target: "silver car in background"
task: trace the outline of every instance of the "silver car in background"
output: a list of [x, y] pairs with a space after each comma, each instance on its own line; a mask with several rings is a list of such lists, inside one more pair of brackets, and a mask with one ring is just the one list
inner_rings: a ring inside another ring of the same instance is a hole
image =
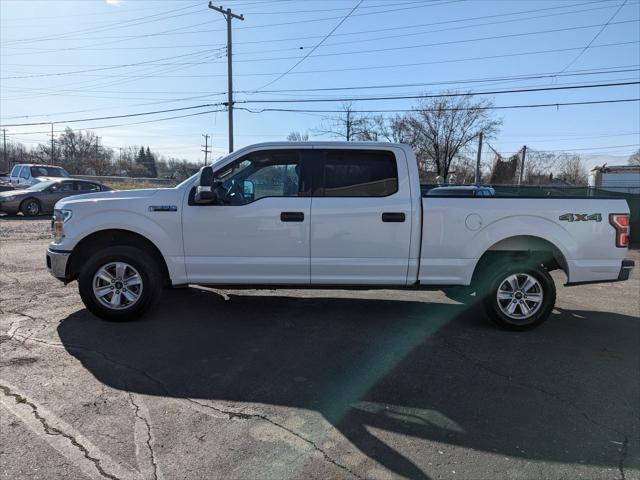
[[9, 214], [16, 214], [19, 212], [26, 216], [36, 216], [42, 213], [48, 213], [52, 212], [57, 201], [69, 196], [113, 190], [111, 188], [100, 183], [76, 179], [56, 179], [41, 182], [25, 189], [0, 192], [0, 211]]

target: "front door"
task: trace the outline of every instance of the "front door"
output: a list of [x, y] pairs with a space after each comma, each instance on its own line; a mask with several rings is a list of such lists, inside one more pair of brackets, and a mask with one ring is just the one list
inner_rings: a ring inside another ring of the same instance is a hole
[[44, 211], [52, 211], [56, 203], [63, 198], [74, 194], [74, 182], [70, 181], [61, 181], [63, 182], [55, 183], [41, 194], [41, 203]]
[[311, 283], [318, 285], [360, 285], [365, 284], [388, 285], [405, 285], [407, 281], [411, 232], [411, 198], [406, 161], [404, 157], [397, 159], [393, 151], [379, 150], [320, 149], [314, 151], [314, 190], [312, 198], [311, 253]]
[[293, 149], [265, 150], [247, 154], [215, 172], [215, 181], [221, 182], [221, 187], [217, 189], [219, 201], [214, 205], [193, 205], [193, 190], [185, 202], [183, 213], [183, 236], [186, 271], [190, 283], [215, 284], [309, 284], [310, 279], [309, 234], [311, 201], [303, 178], [301, 150]]

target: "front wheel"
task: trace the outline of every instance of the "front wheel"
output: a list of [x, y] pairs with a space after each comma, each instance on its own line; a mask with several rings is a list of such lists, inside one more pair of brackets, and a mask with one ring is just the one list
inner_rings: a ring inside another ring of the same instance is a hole
[[34, 217], [39, 215], [41, 211], [41, 207], [39, 201], [33, 198], [30, 198], [23, 202], [20, 209], [24, 216], [29, 216]]
[[115, 321], [123, 321], [135, 319], [151, 308], [159, 296], [162, 286], [162, 280], [160, 270], [154, 258], [138, 248], [126, 246], [118, 246], [105, 249], [96, 253], [88, 259], [81, 271], [78, 279], [80, 295], [87, 309], [96, 315], [106, 320]]
[[489, 317], [499, 326], [504, 329], [521, 331], [535, 328], [544, 322], [550, 315], [556, 300], [556, 290], [554, 281], [547, 271], [541, 266], [537, 267], [524, 266], [520, 267], [515, 266], [504, 270], [494, 275], [484, 299], [485, 308]]

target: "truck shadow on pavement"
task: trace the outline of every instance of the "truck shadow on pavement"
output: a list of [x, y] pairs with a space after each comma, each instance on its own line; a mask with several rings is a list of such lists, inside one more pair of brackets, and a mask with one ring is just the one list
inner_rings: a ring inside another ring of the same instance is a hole
[[[77, 358], [100, 381], [114, 388], [150, 395], [237, 402], [254, 402], [317, 411], [365, 455], [399, 475], [415, 479], [428, 478], [428, 462], [438, 463], [447, 445], [468, 448], [470, 456], [491, 452], [497, 456], [566, 463], [600, 465], [617, 470], [624, 459], [624, 442], [638, 437], [637, 407], [631, 399], [638, 399], [638, 319], [624, 315], [577, 311], [557, 311], [540, 329], [522, 334], [499, 331], [487, 323], [478, 312], [459, 305], [408, 301], [282, 296], [231, 295], [228, 299], [210, 291], [194, 288], [167, 292], [166, 301], [144, 319], [133, 323], [113, 324], [99, 320], [83, 309], [67, 317], [57, 329], [68, 352]], [[391, 434], [372, 434], [370, 428]], [[313, 431], [299, 434], [313, 439]], [[424, 439], [436, 443], [424, 448]]]

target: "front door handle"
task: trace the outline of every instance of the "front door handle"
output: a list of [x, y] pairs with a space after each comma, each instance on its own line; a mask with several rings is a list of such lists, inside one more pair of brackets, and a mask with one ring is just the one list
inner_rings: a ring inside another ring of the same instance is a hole
[[280, 216], [280, 220], [283, 222], [303, 222], [304, 220], [304, 213], [302, 212], [281, 212]]
[[405, 214], [402, 212], [385, 212], [383, 213], [382, 214], [382, 221], [385, 222], [395, 222], [400, 223], [405, 221]]

